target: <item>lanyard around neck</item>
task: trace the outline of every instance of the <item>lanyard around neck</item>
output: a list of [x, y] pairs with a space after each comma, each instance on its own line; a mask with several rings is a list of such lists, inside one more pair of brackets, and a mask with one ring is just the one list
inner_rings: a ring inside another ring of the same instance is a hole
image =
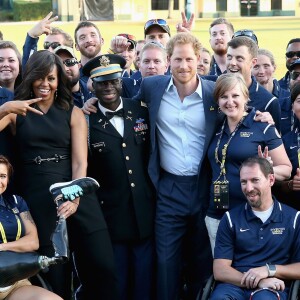
[[225, 178], [226, 174], [225, 163], [226, 162], [227, 150], [230, 143], [232, 139], [233, 138], [240, 127], [245, 118], [245, 115], [238, 123], [235, 128], [233, 132], [231, 133], [227, 142], [225, 143], [221, 152], [222, 156], [221, 161], [219, 159], [218, 154], [221, 140], [224, 132], [225, 126], [227, 119], [225, 119], [222, 126], [220, 135], [219, 136], [215, 150], [215, 159], [217, 164], [220, 165], [220, 174], [217, 180], [223, 175]]

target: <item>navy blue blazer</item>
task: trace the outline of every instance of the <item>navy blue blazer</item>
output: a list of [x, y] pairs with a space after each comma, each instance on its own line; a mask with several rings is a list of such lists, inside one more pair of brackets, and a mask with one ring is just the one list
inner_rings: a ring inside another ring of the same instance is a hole
[[[157, 190], [160, 171], [160, 163], [159, 154], [156, 137], [156, 120], [162, 97], [171, 79], [172, 76], [160, 75], [158, 76], [151, 76], [143, 79], [138, 95], [133, 99], [140, 101], [144, 101], [147, 105], [149, 110], [150, 126], [150, 143], [151, 141], [150, 159], [148, 169], [150, 177]], [[218, 107], [213, 97], [213, 92], [215, 83], [201, 78], [203, 103], [204, 103], [206, 130], [206, 138], [204, 146], [203, 156], [199, 165], [199, 174], [204, 171], [203, 168], [203, 162], [206, 155], [207, 149], [216, 129], [216, 126], [222, 117], [218, 112]]]

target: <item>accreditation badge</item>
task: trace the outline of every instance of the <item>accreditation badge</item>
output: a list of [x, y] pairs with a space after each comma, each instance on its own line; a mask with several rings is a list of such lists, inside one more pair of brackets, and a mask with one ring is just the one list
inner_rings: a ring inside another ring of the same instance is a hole
[[229, 182], [227, 181], [216, 181], [213, 183], [214, 193], [214, 207], [217, 209], [229, 209]]

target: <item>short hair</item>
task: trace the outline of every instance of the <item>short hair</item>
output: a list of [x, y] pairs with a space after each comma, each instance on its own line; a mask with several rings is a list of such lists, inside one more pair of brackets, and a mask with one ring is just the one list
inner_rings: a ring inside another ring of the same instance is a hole
[[253, 58], [257, 58], [258, 52], [258, 46], [253, 40], [248, 37], [244, 36], [240, 36], [233, 39], [228, 42], [228, 47], [235, 49], [242, 46], [246, 46], [247, 47], [249, 52], [252, 57]]
[[286, 50], [288, 48], [290, 44], [296, 43], [300, 43], [300, 38], [293, 38], [295, 39], [291, 39], [288, 43], [286, 47]]
[[143, 54], [146, 50], [151, 49], [155, 49], [159, 50], [162, 54], [163, 58], [166, 63], [167, 59], [167, 54], [166, 50], [163, 46], [163, 45], [158, 42], [153, 41], [149, 41], [151, 42], [146, 43], [143, 47], [139, 55], [141, 59]]
[[234, 28], [231, 22], [229, 21], [225, 18], [218, 18], [216, 19], [210, 24], [209, 33], [211, 33], [211, 28], [216, 25], [223, 24], [225, 24], [226, 25], [229, 32], [231, 36], [232, 36], [234, 32]]
[[248, 158], [242, 163], [240, 167], [240, 172], [243, 167], [251, 167], [255, 165], [258, 165], [262, 173], [264, 174], [265, 178], [267, 178], [269, 174], [274, 174], [274, 170], [272, 165], [271, 164], [266, 158], [260, 157], [256, 156], [258, 157], [252, 157]]
[[262, 55], [267, 56], [270, 60], [271, 63], [273, 67], [276, 67], [275, 60], [274, 56], [271, 51], [268, 51], [270, 50], [260, 48], [259, 50], [258, 48], [258, 55]]
[[80, 21], [75, 29], [74, 36], [76, 45], [77, 43], [78, 45], [77, 34], [78, 30], [85, 27], [94, 27], [96, 30], [100, 38], [102, 37], [100, 31], [96, 25], [92, 22], [88, 21], [81, 21], [81, 23]]
[[61, 35], [63, 36], [65, 41], [64, 46], [69, 46], [67, 47], [73, 48], [74, 44], [74, 42], [72, 38], [68, 33], [57, 27], [51, 27], [51, 31], [50, 35]]
[[217, 103], [218, 103], [218, 99], [222, 96], [228, 91], [233, 89], [237, 84], [240, 86], [242, 92], [245, 97], [245, 98], [249, 100], [249, 91], [246, 84], [244, 79], [240, 74], [226, 73], [220, 75], [217, 80], [216, 83], [214, 91], [214, 98]]
[[8, 172], [8, 181], [9, 181], [13, 174], [13, 168], [11, 164], [7, 158], [5, 156], [1, 155], [0, 156], [0, 164], [4, 164], [7, 168]]
[[294, 102], [299, 94], [300, 94], [300, 82], [297, 81], [292, 88], [291, 93], [291, 103], [295, 103]]
[[0, 41], [4, 40], [3, 39], [3, 34], [0, 30]]
[[202, 45], [198, 39], [193, 35], [189, 33], [184, 33], [186, 32], [182, 33], [179, 33], [172, 37], [171, 37], [166, 46], [166, 51], [168, 56], [171, 57], [173, 53], [174, 49], [174, 48], [176, 45], [180, 45], [191, 44], [193, 48], [196, 55], [199, 56], [202, 48]]

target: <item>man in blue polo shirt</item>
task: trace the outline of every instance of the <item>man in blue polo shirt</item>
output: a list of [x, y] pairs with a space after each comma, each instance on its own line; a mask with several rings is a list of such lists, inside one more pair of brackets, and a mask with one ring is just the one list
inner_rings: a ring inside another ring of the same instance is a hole
[[250, 38], [246, 36], [239, 36], [234, 38], [228, 42], [227, 57], [226, 61], [228, 73], [240, 73], [243, 77], [245, 81], [249, 91], [249, 96], [250, 100], [247, 105], [254, 107], [257, 110], [264, 112], [266, 111], [270, 113], [275, 123], [276, 128], [280, 131], [281, 113], [280, 107], [279, 100], [259, 84], [255, 79], [251, 72], [253, 67], [257, 61], [258, 51], [258, 47], [256, 43]]
[[242, 165], [240, 171], [240, 180], [242, 189], [248, 202], [226, 213], [222, 219], [218, 230], [215, 250], [214, 269], [214, 276], [218, 283], [210, 299], [214, 300], [221, 299], [235, 299], [240, 300], [249, 299], [252, 293], [252, 299], [287, 299], [287, 287], [288, 281], [300, 278], [300, 227], [299, 212], [290, 207], [280, 203], [272, 197], [271, 188], [275, 181], [273, 168], [267, 159], [255, 157], [247, 159]]

